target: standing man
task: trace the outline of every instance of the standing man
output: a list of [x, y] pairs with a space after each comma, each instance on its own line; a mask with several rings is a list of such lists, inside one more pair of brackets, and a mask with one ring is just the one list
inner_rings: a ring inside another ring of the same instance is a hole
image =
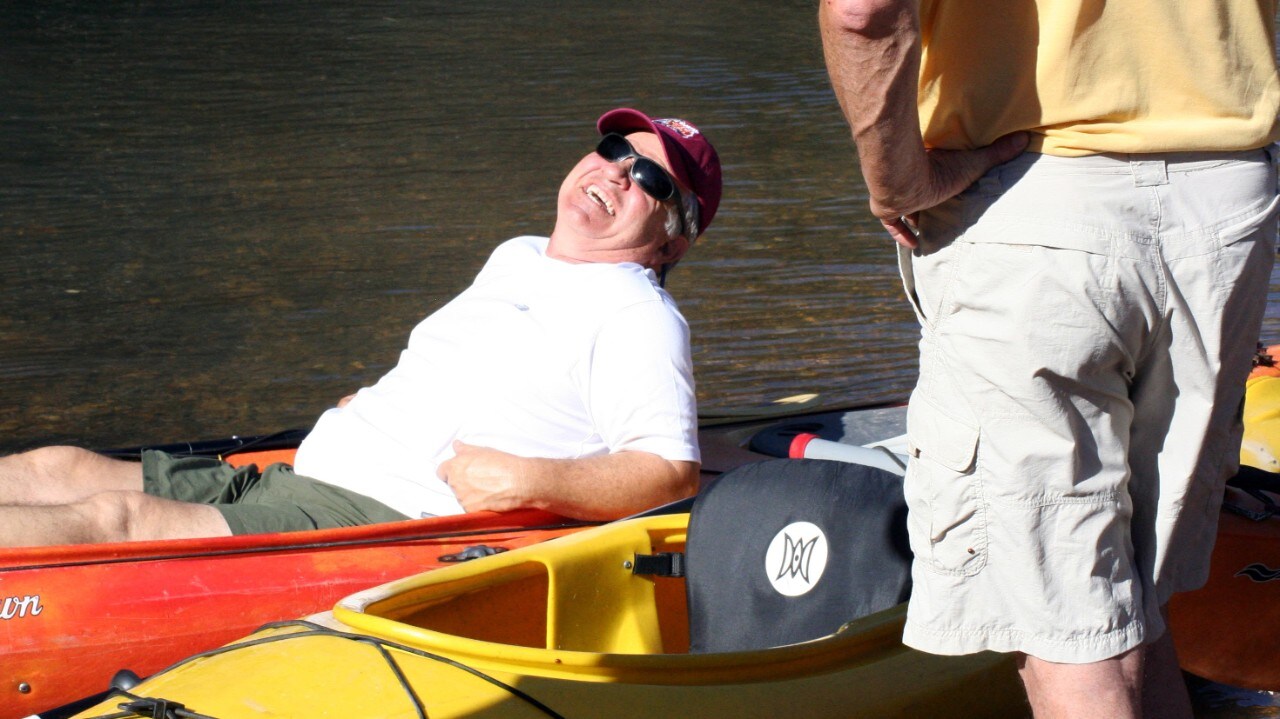
[[688, 326], [658, 279], [679, 261], [711, 222], [720, 201], [721, 179], [718, 153], [696, 127], [683, 120], [653, 118], [624, 107], [598, 118], [599, 143], [572, 168], [558, 190], [556, 223], [549, 237], [520, 236], [498, 246], [469, 289], [417, 325], [395, 369], [322, 415], [297, 452], [296, 472], [285, 465], [237, 470], [214, 459], [145, 452], [142, 463], [112, 459], [75, 447], [48, 447], [0, 459], [0, 546], [185, 538], [334, 527], [474, 511], [536, 508], [575, 518], [611, 519], [694, 494], [699, 476], [697, 420]]
[[1036, 717], [1190, 717], [1190, 708], [1163, 615], [1170, 596], [1205, 582], [1224, 480], [1234, 471], [1240, 440], [1239, 406], [1266, 298], [1275, 250], [1276, 177], [1268, 145], [1276, 139], [1280, 93], [1273, 48], [1275, 0], [946, 2], [934, 0], [822, 0], [819, 17], [829, 75], [855, 139], [873, 213], [897, 242], [906, 290], [922, 325], [920, 376], [908, 410], [912, 460], [906, 480], [915, 583], [904, 635], [906, 644], [934, 653], [1015, 652]]

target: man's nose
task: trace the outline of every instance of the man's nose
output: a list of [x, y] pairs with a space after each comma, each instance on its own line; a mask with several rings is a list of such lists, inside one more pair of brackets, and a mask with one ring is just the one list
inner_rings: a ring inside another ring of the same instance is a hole
[[609, 162], [605, 169], [606, 175], [610, 180], [625, 185], [630, 182], [629, 171], [631, 165], [635, 160], [632, 158], [625, 158], [624, 160]]

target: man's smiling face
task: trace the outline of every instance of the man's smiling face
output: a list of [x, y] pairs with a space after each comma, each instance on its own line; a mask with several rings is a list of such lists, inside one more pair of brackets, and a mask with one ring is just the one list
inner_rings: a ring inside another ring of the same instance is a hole
[[[648, 266], [655, 266], [668, 262], [670, 240], [665, 227], [671, 207], [649, 196], [627, 173], [634, 159], [612, 162], [591, 151], [569, 172], [559, 191], [557, 224], [547, 254], [567, 261], [596, 262], [632, 261]], [[625, 137], [637, 153], [652, 160], [670, 171], [657, 135], [649, 132], [634, 132]]]

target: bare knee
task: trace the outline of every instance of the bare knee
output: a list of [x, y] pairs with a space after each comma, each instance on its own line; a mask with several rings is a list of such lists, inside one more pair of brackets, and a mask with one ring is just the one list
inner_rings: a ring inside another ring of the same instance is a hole
[[871, 37], [879, 37], [889, 33], [902, 22], [903, 14], [909, 12], [909, 6], [893, 0], [828, 0], [825, 4], [833, 25], [841, 30]]
[[109, 458], [88, 450], [71, 446], [49, 446], [6, 457], [0, 461], [0, 504], [46, 504], [74, 502], [102, 491], [142, 491], [142, 472], [140, 463]]
[[132, 537], [132, 517], [137, 510], [137, 504], [128, 492], [104, 492], [69, 503], [16, 506], [0, 505], [0, 546], [36, 546], [126, 541]]
[[95, 494], [67, 505], [68, 509], [76, 513], [87, 534], [85, 541], [92, 542], [114, 542], [131, 541], [142, 538], [138, 536], [139, 519], [146, 497], [142, 493], [125, 491], [107, 491]]
[[85, 498], [69, 506], [91, 530], [95, 538], [89, 541], [106, 542], [181, 539], [230, 535], [230, 530], [221, 513], [214, 506], [183, 502], [155, 497], [136, 491], [105, 491]]
[[90, 456], [96, 456], [94, 452], [73, 446], [48, 446], [31, 450], [8, 459], [25, 465], [28, 472], [35, 476], [50, 477], [66, 476], [81, 471], [90, 460]]
[[0, 505], [0, 547], [59, 545], [226, 536], [232, 533], [220, 510], [213, 506], [188, 503], [154, 497], [138, 491], [103, 491], [68, 503], [16, 506]]

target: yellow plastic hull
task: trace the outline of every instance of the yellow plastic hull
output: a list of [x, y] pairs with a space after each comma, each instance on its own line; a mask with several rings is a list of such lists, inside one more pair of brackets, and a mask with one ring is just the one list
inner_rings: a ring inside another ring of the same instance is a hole
[[1280, 459], [1277, 455], [1280, 451], [1280, 377], [1263, 375], [1251, 377], [1246, 384], [1246, 393], [1243, 414], [1244, 430], [1240, 459], [1242, 464], [1273, 472], [1280, 472]]
[[[689, 655], [682, 580], [632, 575], [628, 564], [635, 554], [682, 549], [687, 514], [623, 522], [465, 564], [430, 572], [350, 596], [329, 613], [263, 630], [216, 653], [190, 660], [141, 684], [133, 693], [183, 703], [189, 710], [216, 717], [416, 717], [494, 717], [843, 717], [1014, 717], [1030, 715], [1010, 658], [989, 653], [963, 657], [936, 657], [907, 649], [899, 641], [905, 610], [902, 606], [854, 621], [835, 636], [759, 652]], [[79, 715], [91, 718], [115, 711], [123, 699], [115, 697]]]

